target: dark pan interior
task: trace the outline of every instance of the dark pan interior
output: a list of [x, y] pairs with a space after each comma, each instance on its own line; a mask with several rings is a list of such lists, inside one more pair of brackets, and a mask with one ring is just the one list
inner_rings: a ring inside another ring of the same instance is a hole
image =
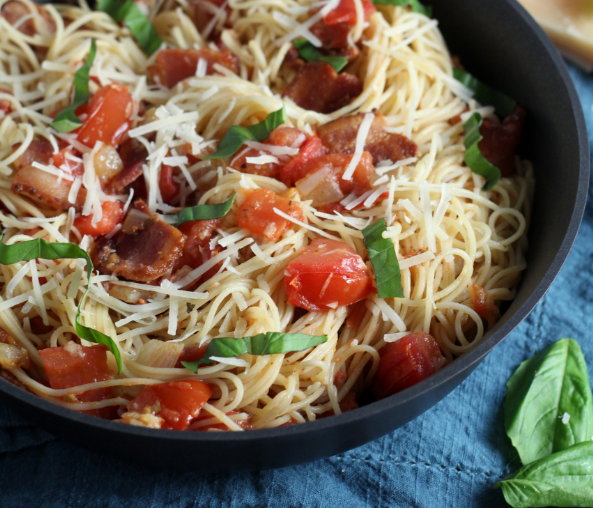
[[[23, 391], [0, 379], [0, 393], [9, 405], [20, 411], [38, 425], [60, 437], [97, 451], [146, 465], [209, 471], [255, 470], [285, 466], [326, 457], [363, 444], [403, 425], [439, 401], [465, 379], [490, 350], [527, 316], [552, 282], [565, 260], [575, 238], [585, 206], [589, 174], [589, 151], [585, 125], [579, 101], [563, 62], [547, 38], [515, 0], [480, 1], [470, 0], [433, 0], [434, 12], [452, 53], [459, 55], [466, 69], [490, 84], [506, 92], [528, 108], [529, 116], [521, 154], [534, 161], [537, 181], [530, 233], [529, 265], [517, 296], [496, 326], [476, 348], [427, 380], [401, 393], [346, 414], [301, 425], [239, 433], [197, 433], [142, 429], [91, 417], [61, 408]], [[209, 457], [206, 464], [199, 457]]]

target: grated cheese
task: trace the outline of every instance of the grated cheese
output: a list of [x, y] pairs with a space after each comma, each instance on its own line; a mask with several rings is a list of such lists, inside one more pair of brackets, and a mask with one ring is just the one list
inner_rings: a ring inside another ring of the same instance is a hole
[[226, 357], [219, 357], [211, 356], [210, 359], [222, 364], [225, 364], [237, 367], [243, 367], [248, 368], [249, 364], [246, 360], [238, 358]]
[[[33, 289], [22, 294], [2, 302], [0, 302], [0, 312], [11, 308], [17, 305], [19, 305], [28, 301], [29, 297], [35, 297], [34, 289]], [[39, 287], [42, 295], [56, 288], [57, 284], [56, 278], [52, 278], [49, 282]]]
[[273, 155], [280, 156], [285, 155], [294, 156], [299, 153], [299, 148], [290, 147], [284, 146], [279, 146], [257, 142], [257, 141], [248, 140], [243, 144], [249, 147], [258, 150], [265, 151]]
[[82, 185], [82, 180], [80, 177], [76, 177], [73, 182], [69, 191], [68, 198], [68, 202], [75, 204], [80, 189]]
[[336, 237], [328, 234], [322, 230], [313, 226], [306, 224], [300, 220], [296, 219], [276, 208], [273, 208], [274, 212], [284, 218], [296, 224], [316, 233], [329, 239], [335, 240]]
[[246, 162], [251, 164], [255, 164], [259, 165], [271, 163], [272, 164], [278, 164], [279, 162], [278, 158], [274, 156], [268, 155], [259, 155], [261, 156], [253, 157], [246, 157]]
[[376, 304], [383, 315], [384, 319], [391, 322], [401, 332], [406, 331], [406, 325], [400, 317], [391, 306], [389, 306], [385, 300], [381, 299], [376, 295], [372, 295], [370, 299]]
[[342, 177], [345, 180], [351, 180], [357, 166], [360, 161], [371, 126], [374, 119], [374, 113], [366, 113], [357, 133], [356, 139], [355, 150], [353, 156], [348, 165]]

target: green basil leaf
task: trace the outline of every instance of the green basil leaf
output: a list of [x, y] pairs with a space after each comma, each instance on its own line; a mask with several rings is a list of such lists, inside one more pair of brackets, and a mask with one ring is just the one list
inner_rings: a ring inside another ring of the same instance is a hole
[[97, 0], [97, 9], [106, 13], [117, 22], [123, 22], [128, 28], [145, 53], [150, 56], [159, 49], [163, 41], [158, 35], [154, 27], [135, 2], [128, 0], [123, 2], [120, 0]]
[[215, 362], [210, 357], [236, 357], [248, 353], [254, 355], [258, 355], [279, 354], [304, 350], [318, 345], [327, 342], [328, 336], [312, 336], [298, 333], [294, 334], [278, 332], [269, 332], [250, 337], [236, 339], [234, 338], [218, 338], [211, 340], [203, 358], [195, 362], [180, 362], [192, 372], [197, 373], [199, 365], [207, 364], [210, 365]]
[[394, 245], [391, 239], [387, 238], [383, 238], [382, 233], [386, 231], [386, 227], [384, 219], [380, 219], [362, 230], [364, 242], [372, 264], [374, 269], [377, 286], [378, 295], [380, 298], [397, 297], [404, 297], [401, 281], [400, 269], [396, 254]]
[[428, 17], [432, 17], [432, 7], [428, 6], [424, 6], [419, 0], [371, 0], [376, 5], [393, 5], [405, 7], [411, 7], [412, 12], [416, 12], [424, 15]]
[[294, 41], [293, 45], [297, 50], [300, 56], [305, 60], [309, 62], [324, 62], [329, 64], [337, 72], [339, 72], [347, 65], [348, 61], [346, 57], [342, 56], [332, 56], [324, 55], [318, 50], [308, 41], [304, 39], [299, 39], [301, 40]]
[[222, 203], [210, 205], [199, 205], [182, 209], [176, 212], [170, 213], [165, 216], [170, 217], [176, 217], [176, 221], [173, 226], [177, 227], [186, 222], [200, 220], [208, 220], [222, 218], [228, 213], [233, 203], [235, 197], [234, 193], [228, 200]]
[[247, 127], [236, 125], [230, 127], [221, 142], [216, 153], [210, 155], [203, 158], [204, 160], [219, 159], [230, 157], [235, 154], [245, 141], [249, 140], [261, 142], [268, 138], [271, 132], [285, 122], [285, 107], [284, 103], [280, 109], [269, 114], [263, 121], [251, 126]]
[[106, 345], [114, 355], [118, 366], [118, 374], [122, 373], [122, 362], [119, 350], [113, 339], [98, 331], [84, 326], [80, 322], [81, 309], [90, 289], [90, 281], [94, 267], [89, 254], [73, 243], [51, 243], [43, 239], [37, 239], [9, 245], [2, 243], [0, 231], [0, 264], [8, 265], [21, 261], [27, 261], [38, 258], [51, 260], [64, 258], [73, 259], [85, 259], [87, 264], [87, 274], [89, 282], [86, 290], [80, 301], [75, 322], [76, 333], [81, 338], [92, 342]]
[[494, 488], [502, 488], [506, 501], [515, 508], [535, 508], [552, 506], [557, 507], [593, 507], [593, 442], [589, 441], [577, 444], [565, 450], [555, 453], [544, 458], [526, 465], [500, 482], [494, 485]]
[[453, 68], [453, 77], [469, 89], [474, 92], [474, 99], [483, 105], [490, 105], [494, 106], [498, 115], [505, 117], [513, 112], [517, 105], [516, 101], [505, 94], [496, 90], [480, 81], [469, 73], [461, 69]]
[[[568, 448], [577, 443], [591, 440], [593, 436], [593, 402], [585, 360], [580, 347], [577, 342], [571, 339], [561, 339], [541, 352], [533, 358], [522, 363], [507, 383], [507, 393], [505, 401], [505, 428], [523, 463], [527, 464], [548, 455]], [[566, 413], [570, 416], [567, 423], [563, 423], [562, 417]]]
[[74, 96], [72, 104], [59, 112], [50, 126], [60, 133], [70, 132], [84, 124], [75, 114], [75, 110], [80, 106], [87, 103], [89, 99], [89, 85], [90, 72], [96, 53], [96, 42], [92, 39], [90, 50], [86, 60], [82, 66], [76, 71], [73, 78], [74, 90]]
[[499, 169], [488, 161], [482, 154], [478, 145], [483, 138], [479, 130], [482, 124], [482, 118], [480, 114], [476, 112], [471, 115], [467, 121], [463, 124], [465, 135], [464, 145], [466, 149], [464, 157], [466, 165], [475, 173], [486, 178], [486, 182], [482, 190], [487, 191], [491, 189], [497, 184], [501, 177], [501, 173]]

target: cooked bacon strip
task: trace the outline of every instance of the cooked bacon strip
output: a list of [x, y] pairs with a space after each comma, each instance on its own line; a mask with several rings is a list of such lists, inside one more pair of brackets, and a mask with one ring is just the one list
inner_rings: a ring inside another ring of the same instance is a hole
[[148, 153], [144, 145], [135, 139], [131, 138], [120, 145], [118, 151], [123, 163], [123, 170], [116, 174], [106, 186], [107, 191], [114, 194], [121, 193], [126, 187], [132, 183], [143, 174], [142, 166], [145, 164]]
[[73, 206], [78, 212], [82, 208], [86, 194], [86, 190], [81, 188], [77, 196], [76, 204], [72, 204], [67, 200], [71, 185], [70, 181], [64, 179], [60, 181], [59, 177], [32, 166], [33, 161], [46, 165], [51, 163], [53, 148], [47, 140], [36, 140], [31, 142], [27, 150], [12, 163], [17, 171], [13, 177], [11, 189], [13, 193], [22, 195], [36, 201], [40, 204], [62, 211], [66, 211]]
[[214, 64], [219, 64], [229, 69], [238, 75], [239, 71], [239, 60], [237, 56], [228, 49], [224, 49], [217, 51], [207, 48], [197, 49], [186, 49], [174, 48], [161, 50], [157, 55], [157, 64], [149, 69], [154, 76], [158, 76], [161, 84], [169, 88], [171, 88], [181, 81], [190, 77], [195, 76], [199, 60], [202, 59], [207, 63], [206, 75], [210, 75], [215, 73]]
[[484, 138], [478, 145], [481, 152], [488, 161], [500, 169], [502, 176], [505, 177], [511, 176], [515, 169], [515, 152], [521, 140], [526, 114], [525, 108], [521, 106], [517, 106], [513, 112], [507, 116], [502, 124], [496, 125], [492, 120], [485, 118], [479, 132]]
[[[203, 35], [203, 33], [211, 21], [214, 17], [214, 12], [221, 7], [225, 2], [225, 0], [189, 0], [189, 5], [194, 7], [193, 21], [199, 32]], [[231, 12], [231, 8], [227, 4], [225, 11], [227, 19], [224, 25], [227, 29], [232, 26], [228, 21], [228, 17]], [[220, 34], [215, 28], [209, 35], [208, 39], [211, 40], [217, 38]]]
[[308, 62], [283, 92], [283, 97], [287, 97], [293, 100], [296, 104], [305, 109], [327, 114], [337, 110], [350, 103], [352, 99], [360, 95], [363, 87], [362, 83], [356, 76], [346, 73], [339, 74], [328, 64], [324, 62]]
[[135, 281], [142, 282], [151, 282], [168, 273], [173, 267], [182, 254], [186, 237], [177, 229], [161, 220], [157, 214], [152, 214], [144, 202], [140, 200], [134, 203], [134, 207], [120, 231], [110, 239], [104, 237], [100, 238], [92, 248], [91, 255], [94, 264], [102, 273], [111, 274]]
[[[380, 112], [374, 111], [375, 116], [365, 143], [364, 150], [371, 153], [374, 166], [385, 160], [389, 160], [394, 163], [404, 159], [416, 156], [417, 152], [416, 144], [403, 135], [388, 133], [383, 128], [386, 124], [384, 117]], [[317, 132], [327, 152], [332, 153], [352, 154], [355, 150], [357, 134], [365, 114], [363, 113], [346, 116], [330, 122], [318, 128]]]
[[[33, 36], [37, 33], [36, 24], [34, 19], [27, 19], [19, 24], [19, 22], [22, 18], [31, 14], [30, 11], [24, 3], [17, 1], [9, 1], [3, 5], [0, 11], [0, 16], [6, 19], [8, 23], [14, 26], [18, 24], [18, 30], [24, 34], [29, 36]], [[56, 26], [54, 21], [50, 15], [45, 10], [36, 4], [35, 6], [43, 21], [45, 30], [49, 34], [54, 34], [56, 30]]]

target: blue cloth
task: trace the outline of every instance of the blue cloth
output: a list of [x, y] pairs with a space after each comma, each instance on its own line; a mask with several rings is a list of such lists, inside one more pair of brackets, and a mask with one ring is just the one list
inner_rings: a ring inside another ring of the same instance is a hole
[[[561, 337], [573, 337], [580, 342], [589, 365], [593, 367], [593, 342], [588, 335], [593, 327], [593, 250], [593, 199], [590, 199], [578, 238], [565, 266], [547, 294], [530, 316], [501, 344], [495, 349], [467, 380], [450, 395], [420, 417], [398, 430], [370, 444], [315, 463], [272, 471], [234, 475], [161, 472], [146, 470], [88, 452], [56, 439], [26, 422], [11, 410], [0, 406], [0, 507], [124, 507], [132, 508], [175, 507], [335, 507], [346, 508], [407, 507], [491, 507], [506, 506], [500, 491], [492, 491], [493, 484], [519, 466], [503, 428], [502, 404], [507, 380], [519, 363]], [[587, 118], [590, 142], [593, 148], [593, 78], [571, 67]]]

